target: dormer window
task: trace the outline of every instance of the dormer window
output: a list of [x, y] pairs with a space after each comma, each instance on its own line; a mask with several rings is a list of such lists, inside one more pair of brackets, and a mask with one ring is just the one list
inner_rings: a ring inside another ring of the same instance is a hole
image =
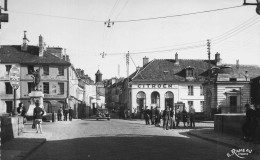
[[194, 75], [194, 68], [189, 66], [186, 68], [186, 77], [193, 77]]

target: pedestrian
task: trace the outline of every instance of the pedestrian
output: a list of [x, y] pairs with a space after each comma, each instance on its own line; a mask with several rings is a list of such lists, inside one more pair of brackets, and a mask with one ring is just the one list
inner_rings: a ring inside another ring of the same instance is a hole
[[168, 130], [169, 121], [170, 117], [170, 113], [168, 105], [163, 112], [163, 129], [166, 130], [164, 129]]
[[186, 127], [187, 117], [188, 116], [187, 113], [186, 108], [184, 106], [182, 113], [182, 115], [184, 127]]
[[20, 114], [23, 118], [23, 123], [26, 123], [27, 121], [27, 111], [23, 104], [24, 103], [19, 103], [19, 107], [17, 108], [17, 112], [20, 113]]
[[176, 127], [179, 127], [179, 123], [181, 120], [181, 113], [179, 109], [176, 111]]
[[127, 111], [127, 115], [128, 119], [131, 119], [131, 112], [129, 108]]
[[170, 129], [175, 129], [175, 120], [174, 107], [172, 107], [170, 111]]
[[70, 108], [68, 112], [69, 112], [69, 120], [72, 121], [73, 113], [73, 111], [71, 107]]
[[151, 124], [154, 125], [155, 123], [155, 111], [152, 106], [151, 109], [150, 114], [151, 118], [150, 116], [151, 120]]
[[159, 126], [159, 122], [160, 118], [159, 120], [160, 116], [160, 113], [157, 106], [156, 108], [155, 106], [155, 126], [158, 127]]
[[191, 126], [195, 127], [195, 108], [194, 110], [193, 106], [190, 106], [189, 112], [190, 122], [190, 127], [193, 127]]
[[145, 114], [145, 119], [146, 125], [150, 125], [149, 118], [150, 120], [150, 113], [149, 115], [150, 112], [148, 108], [146, 108], [145, 112], [144, 110]]
[[36, 125], [36, 131], [37, 129], [36, 133], [38, 133], [42, 134], [42, 127], [41, 125], [42, 121], [42, 117], [44, 114], [45, 113], [43, 109], [39, 107], [40, 103], [39, 105], [39, 100], [36, 100], [35, 104], [36, 106], [33, 111], [34, 124]]
[[63, 113], [64, 119], [64, 121], [67, 121], [68, 111], [67, 109], [64, 109]]
[[58, 110], [58, 121], [62, 121], [62, 115], [63, 111], [61, 106]]
[[247, 104], [245, 105], [246, 111], [246, 118], [245, 122], [242, 127], [243, 137], [244, 140], [252, 140], [252, 126], [255, 115], [255, 111], [251, 108], [249, 104]]

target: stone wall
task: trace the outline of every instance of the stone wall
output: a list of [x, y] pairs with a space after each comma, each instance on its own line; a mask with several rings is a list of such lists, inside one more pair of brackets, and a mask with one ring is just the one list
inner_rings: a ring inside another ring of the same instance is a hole
[[[245, 114], [215, 114], [214, 117], [214, 130], [217, 132], [233, 135], [242, 138], [243, 134], [242, 133], [242, 127], [245, 121]], [[257, 126], [255, 135], [256, 139], [260, 140], [260, 119], [259, 117], [257, 118], [258, 122], [258, 126]]]
[[17, 137], [21, 134], [22, 134], [24, 126], [23, 123], [23, 117], [19, 116], [15, 117], [1, 117], [1, 142], [3, 143], [7, 141]]

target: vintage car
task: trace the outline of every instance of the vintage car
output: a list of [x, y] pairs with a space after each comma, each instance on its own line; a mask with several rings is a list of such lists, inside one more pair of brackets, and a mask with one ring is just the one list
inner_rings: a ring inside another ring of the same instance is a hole
[[96, 114], [96, 120], [103, 119], [111, 120], [110, 119], [110, 115], [107, 108], [104, 109], [98, 108]]

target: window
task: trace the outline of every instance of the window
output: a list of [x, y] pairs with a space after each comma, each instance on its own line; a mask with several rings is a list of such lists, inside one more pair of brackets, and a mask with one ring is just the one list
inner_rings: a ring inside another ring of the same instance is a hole
[[200, 86], [200, 94], [201, 96], [204, 95], [204, 91], [203, 86]]
[[200, 104], [201, 112], [204, 112], [204, 101], [200, 101]]
[[10, 70], [12, 66], [13, 65], [5, 65], [6, 67], [6, 74], [9, 74]]
[[49, 75], [49, 66], [43, 66], [43, 74], [45, 75]]
[[193, 101], [188, 101], [188, 106], [190, 106], [188, 107], [193, 106]]
[[5, 84], [6, 90], [6, 94], [13, 94], [13, 89], [10, 83], [11, 82], [6, 82]]
[[188, 95], [189, 95], [193, 96], [194, 92], [193, 94], [193, 86], [188, 86]]
[[59, 66], [58, 69], [58, 73], [60, 76], [64, 76], [64, 67], [63, 66]]
[[186, 72], [186, 76], [189, 77], [193, 77], [193, 70], [191, 69], [187, 69]]
[[27, 69], [28, 67], [28, 74], [32, 74], [34, 71], [34, 66], [32, 65], [28, 65]]
[[12, 111], [12, 107], [13, 101], [5, 101], [6, 105], [6, 113], [11, 113]]
[[64, 83], [58, 83], [59, 89], [59, 93], [57, 94], [63, 95], [64, 93]]
[[28, 93], [32, 93], [31, 92], [34, 88], [33, 89], [34, 85], [33, 82], [28, 82]]
[[48, 94], [49, 94], [49, 83], [47, 82], [43, 82], [43, 93]]

